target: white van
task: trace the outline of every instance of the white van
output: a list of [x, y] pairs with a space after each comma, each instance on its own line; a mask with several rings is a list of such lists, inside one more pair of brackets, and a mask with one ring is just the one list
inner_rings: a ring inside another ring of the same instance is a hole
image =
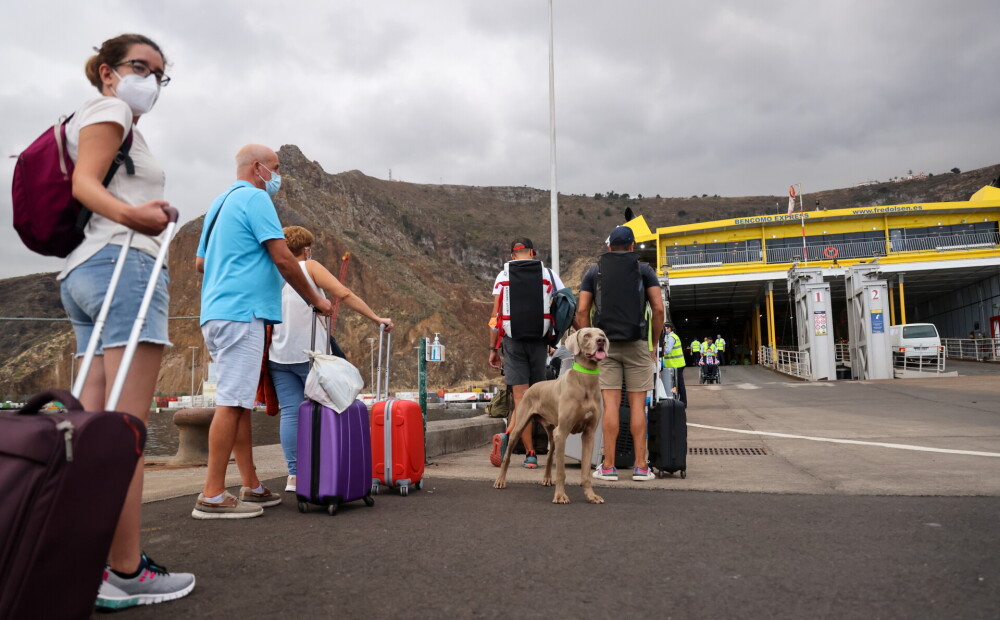
[[895, 325], [890, 327], [890, 344], [893, 355], [909, 358], [918, 357], [936, 357], [941, 350], [941, 343], [939, 335], [934, 324], [928, 323], [914, 323], [912, 324]]

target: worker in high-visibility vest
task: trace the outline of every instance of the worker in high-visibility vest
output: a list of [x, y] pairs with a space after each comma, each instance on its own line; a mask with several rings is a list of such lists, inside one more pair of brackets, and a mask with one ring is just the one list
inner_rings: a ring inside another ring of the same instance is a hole
[[685, 384], [683, 378], [683, 373], [685, 365], [683, 347], [681, 339], [674, 331], [673, 325], [669, 324], [665, 324], [665, 341], [663, 363], [664, 368], [671, 368], [675, 369], [675, 385], [679, 400], [687, 405]]
[[724, 338], [718, 333], [715, 343], [716, 351], [720, 366], [721, 365], [725, 364], [724, 358], [724, 354], [726, 347], [726, 342]]
[[702, 357], [708, 357], [710, 356], [716, 358], [715, 362], [717, 363], [717, 350], [713, 342], [712, 337], [706, 336], [704, 340], [701, 344], [701, 353]]
[[701, 353], [701, 348], [702, 344], [699, 340], [695, 339], [690, 343], [689, 349], [691, 356], [692, 361], [692, 365], [698, 365]]

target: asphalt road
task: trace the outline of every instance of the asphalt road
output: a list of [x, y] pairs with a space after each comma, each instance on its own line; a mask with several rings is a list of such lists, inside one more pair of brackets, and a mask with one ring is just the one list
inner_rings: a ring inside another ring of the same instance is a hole
[[[957, 377], [864, 382], [797, 382], [757, 367], [726, 367], [721, 386], [689, 386], [688, 477], [597, 484], [605, 505], [586, 505], [579, 487], [580, 467], [568, 467], [570, 506], [551, 505], [552, 489], [537, 484], [542, 472], [511, 468], [508, 490], [492, 489], [497, 470], [487, 462], [488, 446], [440, 456], [427, 469], [426, 488], [407, 497], [382, 493], [372, 509], [359, 502], [343, 507], [334, 518], [319, 509], [299, 515], [293, 497], [256, 520], [199, 522], [190, 518], [193, 494], [144, 504], [144, 549], [173, 570], [195, 572], [199, 583], [189, 598], [123, 613], [129, 617], [270, 618], [285, 616], [389, 618], [837, 618], [999, 618], [1000, 612], [1000, 384], [997, 365], [968, 363]], [[200, 486], [200, 470], [156, 472], [189, 490]], [[760, 456], [733, 455], [753, 447]], [[268, 485], [282, 489], [283, 478]]]
[[551, 505], [551, 488], [519, 483], [499, 492], [486, 481], [428, 478], [428, 486], [405, 497], [382, 492], [371, 509], [358, 502], [345, 506], [333, 517], [318, 509], [300, 515], [292, 496], [260, 518], [240, 521], [193, 521], [189, 515], [194, 498], [184, 497], [145, 505], [145, 551], [174, 570], [196, 572], [197, 589], [184, 600], [122, 612], [126, 617], [273, 618], [282, 617], [455, 618], [540, 617], [595, 618], [997, 618], [1000, 600], [1000, 497], [900, 497], [696, 492], [601, 486], [605, 505], [588, 505], [575, 484], [569, 487], [572, 505]]

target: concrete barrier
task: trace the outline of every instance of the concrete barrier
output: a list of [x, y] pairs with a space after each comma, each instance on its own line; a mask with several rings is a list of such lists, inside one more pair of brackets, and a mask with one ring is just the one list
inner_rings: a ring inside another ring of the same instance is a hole
[[426, 441], [426, 454], [427, 458], [455, 452], [459, 452], [488, 444], [494, 434], [504, 432], [506, 427], [503, 419], [491, 418], [484, 415], [470, 418], [451, 420], [442, 420], [428, 423]]

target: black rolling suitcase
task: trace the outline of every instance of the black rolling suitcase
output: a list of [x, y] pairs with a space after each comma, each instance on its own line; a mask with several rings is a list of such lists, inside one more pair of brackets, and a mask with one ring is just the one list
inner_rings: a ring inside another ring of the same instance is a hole
[[686, 478], [687, 433], [686, 420], [686, 407], [679, 399], [658, 400], [647, 412], [648, 452], [649, 463], [660, 478], [679, 471], [681, 478]]
[[[616, 439], [614, 461], [614, 466], [618, 469], [631, 469], [635, 463], [635, 456], [633, 440], [630, 427], [631, 410], [628, 404], [624, 403], [620, 405], [619, 422], [619, 432]], [[598, 432], [602, 432], [599, 426]]]

